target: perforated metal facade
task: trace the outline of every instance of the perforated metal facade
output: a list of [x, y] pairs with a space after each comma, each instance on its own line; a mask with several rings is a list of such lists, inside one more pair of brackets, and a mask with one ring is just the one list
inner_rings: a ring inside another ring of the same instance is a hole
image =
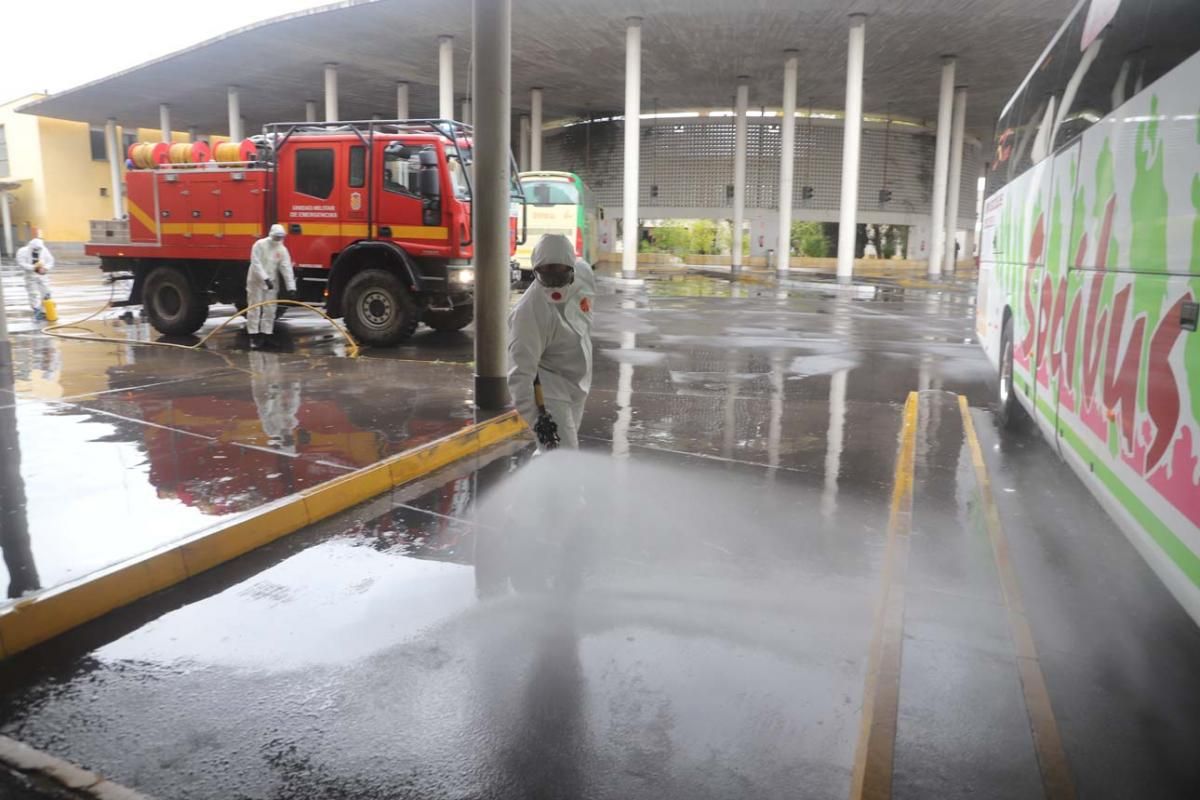
[[[735, 127], [732, 118], [643, 122], [640, 165], [640, 203], [643, 207], [731, 209]], [[872, 128], [863, 130], [859, 188], [860, 219], [868, 220], [874, 211], [927, 216], [930, 208], [935, 139], [930, 133], [895, 127], [890, 130]], [[619, 213], [622, 197], [623, 149], [622, 122], [574, 125], [544, 136], [543, 168], [578, 172], [593, 189], [599, 204]], [[840, 201], [843, 137], [841, 126], [801, 120], [797, 119], [793, 208], [815, 211], [835, 222]], [[746, 204], [747, 209], [777, 209], [780, 149], [780, 120], [751, 120], [748, 133]], [[978, 146], [967, 145], [964, 153], [959, 218], [964, 227], [972, 224], [981, 158]], [[891, 201], [880, 204], [880, 189], [891, 190]], [[805, 186], [812, 187], [812, 198], [802, 197]]]

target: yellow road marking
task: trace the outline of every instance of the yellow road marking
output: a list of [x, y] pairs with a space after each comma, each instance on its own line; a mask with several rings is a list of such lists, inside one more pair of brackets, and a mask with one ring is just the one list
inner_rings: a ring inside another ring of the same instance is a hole
[[375, 495], [428, 474], [526, 430], [525, 424], [515, 411], [485, 421], [254, 510], [231, 521], [60, 587], [55, 587], [20, 600], [0, 610], [0, 658], [8, 657], [112, 611], [344, 510]]
[[859, 736], [856, 750], [850, 796], [852, 800], [884, 800], [890, 798], [896, 733], [903, 633], [905, 577], [909, 552], [909, 538], [911, 531], [916, 432], [919, 408], [918, 393], [910, 392], [906, 401], [895, 469], [884, 562], [881, 578], [882, 586], [869, 656]]
[[990, 478], [965, 397], [960, 395], [958, 399], [965, 432], [980, 492], [985, 522], [999, 576], [1014, 646], [1027, 714], [1029, 719], [1045, 797], [1049, 800], [1068, 800], [1076, 797], [1075, 787], [1050, 700], [1009, 553], [1006, 539], [992, 492]]

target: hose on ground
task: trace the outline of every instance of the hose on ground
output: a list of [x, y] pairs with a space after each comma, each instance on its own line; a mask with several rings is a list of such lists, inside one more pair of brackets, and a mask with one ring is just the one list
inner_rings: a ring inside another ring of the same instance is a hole
[[[280, 299], [259, 302], [239, 310], [198, 341], [189, 345], [167, 342], [140, 341], [102, 336], [82, 326], [114, 306], [111, 298], [106, 304], [82, 319], [69, 322], [52, 325], [42, 329], [42, 333], [64, 339], [107, 342], [147, 346], [172, 347], [178, 349], [193, 350], [205, 349], [205, 344], [237, 318], [243, 316], [250, 310], [270, 305], [288, 305], [301, 307], [316, 313], [330, 323], [346, 341], [349, 347], [348, 352], [349, 357], [354, 358], [359, 355], [359, 346], [350, 333], [321, 309], [309, 304], [299, 301]], [[86, 334], [69, 334], [61, 332], [73, 329], [90, 331]]]

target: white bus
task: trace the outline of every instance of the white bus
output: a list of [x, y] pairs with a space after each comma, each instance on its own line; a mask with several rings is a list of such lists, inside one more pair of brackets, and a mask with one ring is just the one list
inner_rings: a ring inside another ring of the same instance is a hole
[[542, 235], [548, 233], [560, 233], [566, 235], [575, 245], [577, 257], [594, 265], [597, 255], [598, 227], [602, 213], [597, 206], [592, 191], [578, 175], [569, 172], [539, 171], [520, 173], [520, 180], [527, 202], [527, 229], [525, 242], [516, 249], [515, 259], [525, 280], [532, 280], [531, 256], [533, 248]]
[[1122, 527], [1139, 551], [1195, 619], [1200, 622], [1200, 333], [1196, 332], [1200, 277], [1200, 0], [1081, 0], [1004, 109], [996, 126], [995, 147], [988, 169], [982, 226], [976, 329], [986, 353], [998, 370], [1000, 418], [1008, 428], [1034, 421]]

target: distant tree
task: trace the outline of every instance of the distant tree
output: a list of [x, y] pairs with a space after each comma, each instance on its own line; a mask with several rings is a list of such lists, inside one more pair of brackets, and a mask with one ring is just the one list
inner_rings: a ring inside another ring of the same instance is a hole
[[792, 253], [800, 255], [819, 258], [827, 256], [828, 250], [822, 223], [812, 222], [793, 222], [791, 228]]
[[661, 252], [682, 255], [686, 253], [691, 245], [691, 233], [687, 226], [677, 221], [670, 221], [654, 229], [652, 248], [652, 252]]
[[692, 221], [689, 227], [689, 252], [696, 254], [714, 254], [719, 252], [718, 233], [718, 227], [716, 221], [701, 219]]

